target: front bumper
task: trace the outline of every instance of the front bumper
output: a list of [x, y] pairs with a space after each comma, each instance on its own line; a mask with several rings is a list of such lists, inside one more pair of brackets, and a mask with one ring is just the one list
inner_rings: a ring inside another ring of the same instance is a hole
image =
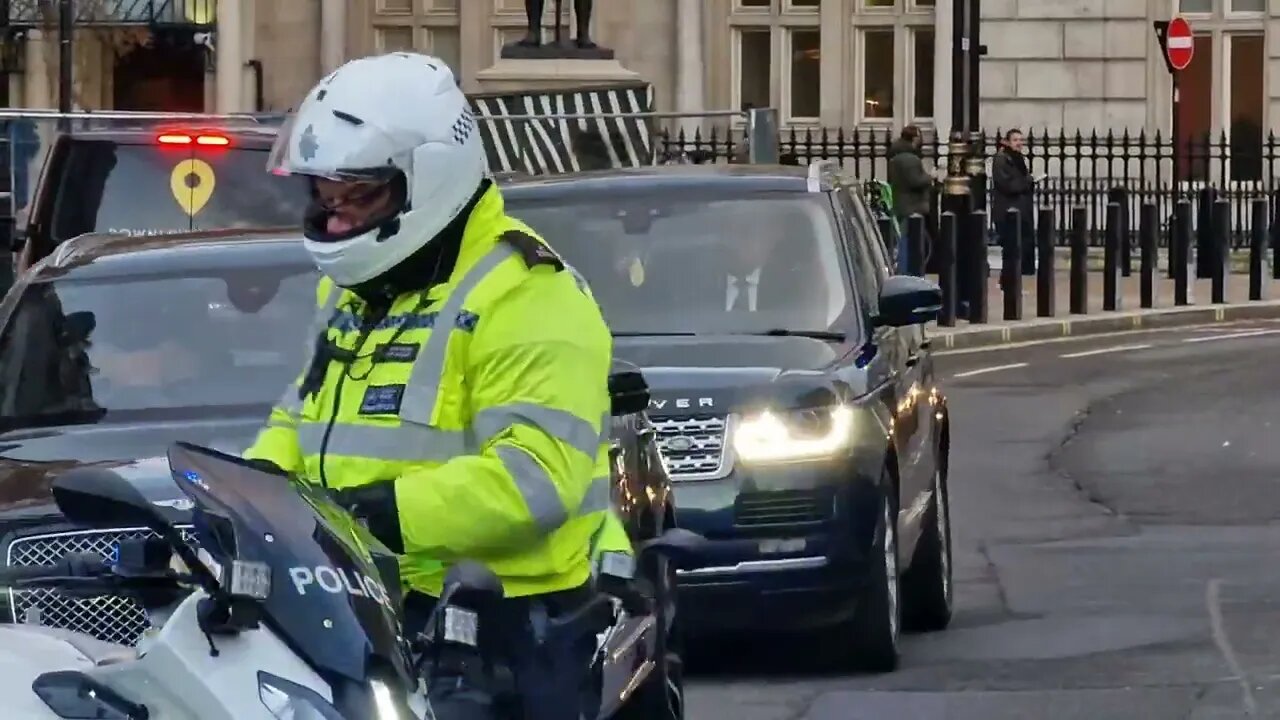
[[877, 472], [869, 472], [854, 456], [845, 456], [821, 461], [757, 467], [733, 467], [720, 479], [675, 483], [676, 524], [702, 534], [709, 541], [696, 569], [679, 571], [680, 610], [685, 628], [694, 632], [719, 631], [764, 627], [782, 630], [822, 627], [851, 616], [867, 574], [869, 553], [879, 515], [878, 464], [870, 464]]

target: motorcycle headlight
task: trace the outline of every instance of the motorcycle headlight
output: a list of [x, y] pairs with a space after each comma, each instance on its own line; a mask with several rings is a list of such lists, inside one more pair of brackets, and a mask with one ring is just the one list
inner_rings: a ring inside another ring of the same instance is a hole
[[783, 462], [818, 459], [832, 456], [849, 446], [852, 440], [854, 410], [844, 404], [820, 408], [781, 412], [766, 411], [742, 418], [734, 431], [733, 446], [738, 457], [746, 462]]
[[311, 689], [260, 670], [259, 675], [259, 695], [261, 702], [276, 720], [345, 720], [331, 703]]

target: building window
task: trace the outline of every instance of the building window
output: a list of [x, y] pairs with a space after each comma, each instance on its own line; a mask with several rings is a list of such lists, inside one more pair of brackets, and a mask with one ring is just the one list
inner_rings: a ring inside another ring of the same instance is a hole
[[416, 45], [414, 37], [414, 28], [410, 26], [390, 26], [376, 28], [376, 48], [379, 52], [412, 51], [416, 49]]
[[934, 59], [935, 55], [934, 2], [930, 0], [858, 0], [851, 19], [856, 45], [854, 54], [857, 64], [851, 85], [854, 92], [856, 122], [905, 124], [911, 122], [930, 122], [934, 115]]
[[376, 50], [383, 52], [401, 50], [421, 52], [436, 56], [448, 63], [455, 73], [461, 74], [461, 52], [459, 36], [459, 13], [457, 0], [427, 0], [411, 3], [407, 0], [378, 0], [374, 7], [374, 33]]
[[729, 21], [733, 39], [733, 106], [740, 109], [772, 107], [779, 108], [783, 121], [814, 122], [820, 117], [823, 80], [820, 73], [821, 35], [818, 22], [821, 0], [735, 0]]
[[815, 29], [797, 29], [789, 31], [789, 65], [787, 97], [788, 101], [787, 116], [799, 119], [817, 119], [820, 114], [821, 79], [820, 74], [820, 30]]
[[[1178, 179], [1184, 181], [1261, 181], [1265, 169], [1260, 159], [1269, 118], [1265, 74], [1267, 55], [1264, 37], [1266, 3], [1253, 0], [1173, 0], [1183, 13], [1196, 13], [1192, 63], [1180, 75], [1181, 99], [1178, 105], [1178, 135], [1176, 140], [1182, 162]], [[1227, 161], [1224, 172], [1216, 148], [1206, 145], [1206, 139], [1215, 145], [1224, 134], [1227, 139]]]
[[895, 99], [894, 87], [895, 63], [894, 32], [892, 28], [866, 30], [862, 34], [863, 98], [863, 118], [867, 120], [892, 120], [894, 115]]
[[911, 76], [911, 87], [912, 106], [910, 116], [912, 120], [929, 119], [934, 118], [934, 86], [935, 32], [932, 28], [916, 28], [911, 33], [913, 46]]
[[769, 107], [772, 103], [770, 95], [771, 63], [771, 32], [767, 29], [745, 29], [737, 32], [738, 99], [737, 106], [741, 109]]

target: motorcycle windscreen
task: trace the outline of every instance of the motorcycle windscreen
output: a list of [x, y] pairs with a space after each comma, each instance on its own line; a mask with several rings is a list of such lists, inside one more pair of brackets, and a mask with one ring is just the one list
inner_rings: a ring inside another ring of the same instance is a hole
[[[229, 569], [232, 560], [264, 563], [271, 568], [271, 588], [263, 607], [267, 621], [316, 672], [363, 682], [389, 670], [408, 678], [406, 660], [398, 637], [399, 586], [394, 580], [395, 557], [324, 493], [255, 468], [239, 458], [187, 443], [174, 443], [167, 453], [175, 483], [194, 501], [197, 535], [202, 547]], [[390, 581], [382, 580], [390, 568]]]

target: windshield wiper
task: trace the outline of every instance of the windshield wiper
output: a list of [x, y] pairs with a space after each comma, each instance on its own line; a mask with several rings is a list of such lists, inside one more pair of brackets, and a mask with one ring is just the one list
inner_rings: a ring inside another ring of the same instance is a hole
[[778, 337], [802, 337], [822, 340], [839, 341], [843, 341], [847, 339], [847, 335], [843, 332], [820, 330], [795, 330], [776, 328], [763, 331], [753, 332], [747, 334], [754, 335]]

